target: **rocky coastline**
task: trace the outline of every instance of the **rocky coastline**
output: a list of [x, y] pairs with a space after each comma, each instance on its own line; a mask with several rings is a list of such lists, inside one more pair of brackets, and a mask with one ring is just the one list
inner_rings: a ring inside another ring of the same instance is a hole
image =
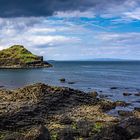
[[138, 109], [131, 112], [119, 112], [121, 115], [116, 117], [108, 114], [107, 112], [119, 106], [126, 106], [127, 104], [121, 101], [114, 102], [104, 99], [98, 97], [98, 93], [95, 92], [87, 93], [69, 88], [65, 87], [58, 87], [46, 85], [41, 83], [36, 83], [38, 84], [31, 85], [21, 88], [14, 90], [0, 89], [0, 139], [3, 140], [129, 140], [133, 139], [138, 140], [140, 137], [140, 113]]

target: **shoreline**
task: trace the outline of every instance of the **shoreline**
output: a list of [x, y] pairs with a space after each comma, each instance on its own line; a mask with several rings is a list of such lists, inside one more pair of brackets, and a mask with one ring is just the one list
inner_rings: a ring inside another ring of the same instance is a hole
[[[139, 124], [140, 114], [138, 109], [134, 111], [130, 112], [120, 112], [121, 116], [117, 117], [107, 114], [107, 112], [119, 106], [127, 106], [127, 104], [121, 101], [115, 102], [110, 101], [106, 99], [102, 99], [98, 97], [96, 92], [86, 93], [85, 92], [65, 87], [59, 87], [51, 86], [39, 83], [37, 84], [31, 85], [13, 90], [0, 89], [0, 122], [1, 120], [0, 129], [0, 138], [4, 138], [9, 136], [13, 138], [16, 131], [16, 138], [18, 134], [26, 140], [30, 132], [36, 129], [40, 132], [40, 127], [48, 131], [49, 136], [53, 140], [55, 136], [58, 140], [67, 135], [67, 138], [71, 137], [74, 139], [81, 139], [79, 138], [86, 139], [95, 139], [99, 137], [104, 137], [103, 130], [107, 128], [115, 135], [120, 135], [119, 139], [114, 140], [118, 140], [123, 137], [128, 140], [131, 138], [135, 138], [136, 136], [125, 135], [125, 136], [117, 134], [124, 131], [128, 131], [127, 128], [121, 126], [124, 122], [131, 125], [131, 121], [135, 121]], [[135, 135], [140, 136], [140, 134], [136, 132], [138, 129], [133, 129]], [[34, 135], [30, 133], [33, 140], [36, 140]], [[114, 131], [119, 127], [121, 127], [119, 132]], [[111, 137], [109, 133], [107, 137]], [[136, 124], [135, 128], [139, 127]], [[83, 134], [85, 130], [86, 134]], [[67, 140], [66, 138], [63, 140]], [[129, 119], [134, 118], [131, 120]]]

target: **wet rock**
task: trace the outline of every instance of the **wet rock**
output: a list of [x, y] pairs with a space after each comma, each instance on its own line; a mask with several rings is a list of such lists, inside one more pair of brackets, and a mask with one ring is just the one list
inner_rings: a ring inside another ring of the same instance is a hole
[[99, 97], [102, 98], [107, 98], [108, 96], [109, 95], [100, 94]]
[[67, 81], [66, 80], [65, 78], [62, 78], [58, 80], [63, 83]]
[[133, 94], [130, 93], [123, 93], [123, 96], [129, 96]]
[[136, 93], [135, 96], [140, 96], [140, 93]]
[[134, 110], [140, 112], [140, 107], [135, 107]]
[[134, 114], [130, 111], [119, 110], [118, 113], [121, 117], [122, 116], [128, 117], [133, 115]]
[[117, 101], [115, 102], [116, 106], [126, 107], [126, 106], [130, 105], [130, 103], [126, 103], [125, 101]]
[[96, 98], [98, 95], [99, 94], [95, 91], [93, 92], [88, 93], [93, 97]]
[[41, 125], [38, 127], [32, 128], [25, 137], [25, 139], [23, 140], [51, 140], [49, 131], [48, 130], [45, 126]]
[[113, 89], [117, 89], [117, 87], [111, 87], [110, 89], [115, 90]]
[[116, 105], [115, 103], [110, 101], [104, 100], [100, 102], [100, 109], [104, 111], [108, 111], [112, 109], [115, 109]]
[[119, 126], [115, 125], [116, 126], [110, 126], [112, 127], [102, 129], [101, 132], [100, 132], [88, 140], [129, 140], [130, 138], [130, 136], [128, 132], [123, 128]]
[[75, 82], [68, 82], [68, 84], [75, 84]]
[[0, 88], [4, 88], [4, 86], [0, 86]]

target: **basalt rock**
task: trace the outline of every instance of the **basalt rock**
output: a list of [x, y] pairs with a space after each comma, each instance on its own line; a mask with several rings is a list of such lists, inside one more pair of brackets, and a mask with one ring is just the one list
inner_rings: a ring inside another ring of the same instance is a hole
[[115, 125], [116, 126], [110, 126], [112, 127], [105, 128], [100, 132], [96, 135], [89, 139], [90, 140], [129, 140], [131, 138], [128, 132], [123, 128], [119, 126]]

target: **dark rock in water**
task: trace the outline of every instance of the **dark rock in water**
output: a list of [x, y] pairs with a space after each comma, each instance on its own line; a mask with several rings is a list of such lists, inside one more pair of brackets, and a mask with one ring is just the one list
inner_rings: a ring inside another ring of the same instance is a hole
[[112, 127], [102, 129], [101, 132], [100, 132], [88, 140], [129, 140], [130, 139], [130, 135], [129, 134], [125, 129], [121, 127], [116, 125], [117, 126], [110, 126]]
[[129, 96], [133, 94], [130, 93], [123, 93], [124, 96]]
[[111, 90], [116, 89], [117, 89], [117, 87], [112, 87], [109, 89], [113, 89]]
[[99, 97], [102, 98], [107, 98], [109, 95], [100, 94]]
[[93, 92], [88, 93], [93, 97], [96, 98], [98, 95], [99, 94], [95, 91]]
[[66, 82], [66, 79], [65, 78], [60, 78], [62, 79], [59, 79], [61, 83], [62, 81], [62, 83]]
[[131, 137], [131, 139], [135, 139], [140, 138], [140, 119], [138, 118], [130, 118], [126, 120], [122, 123], [119, 125], [121, 126], [128, 132]]
[[140, 93], [136, 93], [135, 96], [140, 96]]
[[68, 84], [75, 84], [75, 82], [68, 82]]
[[0, 86], [0, 88], [4, 88], [4, 86]]
[[50, 135], [48, 130], [45, 126], [39, 125], [41, 126], [33, 128], [28, 132], [28, 135], [27, 133], [24, 139], [25, 140], [51, 140]]
[[125, 101], [117, 101], [115, 102], [116, 106], [126, 107], [126, 106], [130, 105], [130, 103], [126, 103]]
[[128, 117], [133, 115], [134, 114], [130, 111], [119, 110], [118, 113], [121, 117], [122, 116]]
[[135, 107], [134, 110], [140, 112], [140, 107]]

